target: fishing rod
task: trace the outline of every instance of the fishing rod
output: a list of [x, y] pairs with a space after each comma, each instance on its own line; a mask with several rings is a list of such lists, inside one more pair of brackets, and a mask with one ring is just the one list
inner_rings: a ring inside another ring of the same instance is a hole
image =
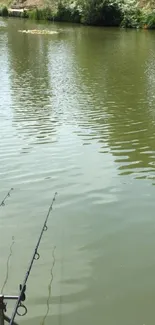
[[0, 204], [0, 207], [5, 205], [5, 202], [8, 197], [10, 197], [10, 195], [13, 190], [13, 188], [11, 188], [7, 194], [3, 199]]
[[56, 198], [57, 192], [55, 192], [52, 202], [50, 206], [41, 231], [40, 235], [38, 239], [37, 244], [35, 248], [28, 268], [22, 285], [20, 285], [20, 291], [19, 296], [15, 305], [15, 307], [12, 316], [10, 320], [9, 325], [13, 325], [14, 324], [14, 320], [17, 314], [19, 315], [18, 309], [19, 307], [23, 307], [25, 310], [24, 316], [27, 312], [27, 311], [26, 307], [20, 302], [25, 300], [25, 296], [26, 284], [30, 274], [34, 261], [34, 260], [38, 260], [40, 257], [39, 253], [38, 252], [38, 248], [40, 244], [44, 231], [48, 230], [47, 226], [47, 222], [50, 214], [53, 208], [53, 205]]

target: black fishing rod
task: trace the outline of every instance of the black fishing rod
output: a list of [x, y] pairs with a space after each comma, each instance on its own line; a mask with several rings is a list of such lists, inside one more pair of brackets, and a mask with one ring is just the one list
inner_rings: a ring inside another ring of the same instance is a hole
[[56, 198], [57, 192], [54, 195], [52, 202], [50, 206], [45, 220], [42, 228], [41, 231], [37, 244], [34, 250], [32, 258], [30, 262], [30, 264], [27, 271], [22, 285], [20, 285], [20, 291], [19, 296], [17, 301], [11, 318], [10, 321], [9, 325], [13, 325], [14, 324], [14, 320], [17, 314], [19, 314], [18, 312], [18, 308], [20, 307], [24, 307], [25, 309], [25, 313], [24, 313], [25, 315], [27, 311], [26, 307], [21, 304], [21, 301], [25, 300], [25, 296], [26, 284], [32, 268], [34, 261], [34, 260], [38, 260], [40, 257], [39, 253], [37, 252], [38, 250], [39, 245], [43, 235], [43, 232], [47, 230], [47, 223], [51, 210], [52, 212], [54, 202]]
[[0, 204], [0, 207], [5, 205], [5, 202], [8, 197], [10, 197], [10, 195], [13, 190], [13, 189], [12, 187], [3, 199]]

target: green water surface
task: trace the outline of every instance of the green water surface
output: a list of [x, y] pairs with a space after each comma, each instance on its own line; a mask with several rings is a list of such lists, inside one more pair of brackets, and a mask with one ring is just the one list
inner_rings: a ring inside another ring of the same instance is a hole
[[[5, 294], [18, 294], [18, 286], [22, 281], [43, 222], [55, 191], [59, 192], [57, 199], [39, 250], [41, 256], [39, 261], [35, 262], [27, 287], [27, 296], [26, 305], [29, 313], [23, 318], [17, 318], [19, 324], [32, 325], [43, 324], [43, 319], [47, 309], [48, 286], [51, 279], [51, 270], [53, 263], [53, 247], [57, 246], [54, 252], [55, 260], [51, 294], [46, 325], [154, 325], [155, 321], [155, 153], [155, 31], [145, 31], [96, 28], [65, 24], [39, 24], [26, 20], [0, 19], [0, 195], [1, 199], [10, 188], [14, 187], [11, 197], [7, 201], [5, 206], [0, 208], [0, 288], [3, 284], [6, 272], [6, 264], [13, 235], [15, 242], [9, 268], [9, 276], [5, 289]], [[46, 29], [57, 31], [55, 35], [35, 35], [19, 33], [23, 29]], [[11, 315], [13, 304], [9, 303], [7, 313]]]

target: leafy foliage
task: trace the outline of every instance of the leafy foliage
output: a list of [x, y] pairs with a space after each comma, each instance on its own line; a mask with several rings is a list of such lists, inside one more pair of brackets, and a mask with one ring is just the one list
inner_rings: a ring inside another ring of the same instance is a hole
[[137, 0], [83, 0], [79, 0], [82, 8], [81, 21], [83, 23], [92, 25], [115, 26], [120, 26], [126, 28], [149, 28], [147, 29], [155, 28], [155, 10], [149, 9], [149, 5], [145, 8], [140, 8], [139, 4]]
[[21, 18], [28, 18], [29, 16], [28, 11], [24, 10], [21, 14]]
[[113, 26], [117, 26], [120, 24], [122, 17], [122, 13], [117, 2], [115, 1], [112, 2], [107, 0], [88, 0], [83, 4], [82, 9], [82, 17], [81, 22], [86, 24], [95, 25]]
[[47, 8], [39, 9], [37, 8], [28, 12], [28, 16], [30, 19], [39, 20], [51, 20], [53, 19], [53, 15], [51, 9], [49, 7], [45, 7]]
[[155, 29], [155, 11], [153, 10], [154, 11], [150, 12], [143, 17], [143, 24], [144, 28], [153, 29]]
[[58, 5], [57, 12], [55, 16], [55, 20], [61, 21], [72, 22], [79, 23], [80, 21], [80, 14], [78, 8], [79, 7], [75, 4], [74, 3], [69, 5], [61, 2], [59, 2]]
[[[155, 11], [148, 6], [144, 8], [139, 7], [138, 0], [69, 0], [58, 0], [57, 7], [53, 12], [49, 5], [43, 9], [36, 8], [32, 10], [26, 10], [22, 12], [21, 17], [24, 18], [29, 18], [37, 20], [52, 20], [70, 22], [81, 23], [89, 25], [114, 26], [120, 26], [126, 28], [140, 28], [155, 29]], [[7, 17], [8, 15], [12, 15], [14, 14], [8, 11], [7, 7], [2, 7], [0, 10], [0, 15]]]
[[9, 13], [7, 7], [5, 6], [1, 8], [0, 11], [0, 15], [4, 17], [8, 17]]

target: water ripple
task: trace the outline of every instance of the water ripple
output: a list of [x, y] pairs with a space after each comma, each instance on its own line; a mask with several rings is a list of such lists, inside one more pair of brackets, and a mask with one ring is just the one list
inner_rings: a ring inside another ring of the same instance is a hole
[[[11, 267], [11, 274], [6, 290], [16, 294], [18, 284], [24, 273], [41, 226], [55, 191], [59, 193], [54, 211], [49, 221], [49, 228], [40, 248], [41, 258], [35, 266], [29, 284], [28, 315], [22, 322], [26, 324], [39, 324], [45, 312], [48, 282], [52, 260], [52, 247], [56, 245], [56, 265], [50, 302], [50, 311], [46, 324], [101, 324], [101, 319], [108, 325], [143, 324], [146, 315], [145, 323], [152, 324], [148, 315], [154, 315], [154, 306], [150, 307], [154, 273], [153, 250], [154, 244], [154, 199], [155, 169], [154, 58], [154, 45], [153, 34], [111, 29], [104, 29], [67, 25], [60, 25], [64, 31], [53, 36], [18, 34], [19, 29], [27, 29], [44, 28], [44, 24], [37, 25], [34, 21], [8, 19], [0, 21], [0, 74], [1, 78], [0, 97], [0, 164], [1, 198], [10, 187], [15, 187], [13, 195], [1, 211], [0, 222], [0, 259], [2, 278], [5, 273], [5, 264], [9, 241], [13, 234], [18, 239]], [[49, 30], [60, 30], [60, 26], [56, 24], [48, 24]]]

